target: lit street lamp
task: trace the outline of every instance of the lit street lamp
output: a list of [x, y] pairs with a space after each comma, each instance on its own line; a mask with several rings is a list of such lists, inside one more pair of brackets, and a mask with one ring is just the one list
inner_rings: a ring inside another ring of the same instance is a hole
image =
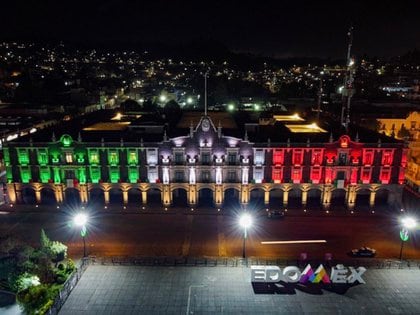
[[242, 257], [245, 258], [246, 256], [246, 246], [247, 232], [248, 228], [250, 228], [252, 224], [252, 218], [248, 213], [247, 215], [246, 213], [242, 215], [239, 220], [239, 225], [243, 228], [244, 232], [243, 237], [243, 246]]
[[417, 223], [415, 219], [410, 217], [406, 217], [401, 219], [401, 223], [402, 227], [400, 231], [401, 246], [400, 249], [399, 259], [402, 260], [402, 257], [404, 242], [408, 241], [409, 237], [409, 230], [410, 230], [416, 227]]
[[75, 225], [81, 227], [80, 234], [83, 240], [83, 257], [86, 257], [86, 243], [85, 238], [87, 234], [86, 224], [88, 220], [88, 219], [87, 215], [83, 213], [79, 213], [74, 217], [73, 221]]

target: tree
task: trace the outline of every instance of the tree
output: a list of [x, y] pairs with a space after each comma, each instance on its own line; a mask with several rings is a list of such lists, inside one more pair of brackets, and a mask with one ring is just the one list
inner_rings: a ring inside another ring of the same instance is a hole
[[397, 136], [397, 137], [401, 139], [408, 138], [411, 136], [409, 130], [403, 125], [402, 125], [400, 130], [398, 131]]
[[51, 242], [50, 240], [46, 234], [44, 230], [45, 229], [41, 229], [41, 233], [40, 240], [41, 250], [48, 250], [50, 246]]

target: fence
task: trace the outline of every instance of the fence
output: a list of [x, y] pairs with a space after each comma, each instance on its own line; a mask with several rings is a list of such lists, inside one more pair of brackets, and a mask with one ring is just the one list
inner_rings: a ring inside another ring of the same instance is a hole
[[89, 258], [83, 258], [78, 265], [76, 270], [67, 280], [64, 284], [58, 295], [55, 299], [51, 307], [46, 314], [49, 315], [56, 315], [64, 304], [73, 289], [77, 284], [89, 264]]

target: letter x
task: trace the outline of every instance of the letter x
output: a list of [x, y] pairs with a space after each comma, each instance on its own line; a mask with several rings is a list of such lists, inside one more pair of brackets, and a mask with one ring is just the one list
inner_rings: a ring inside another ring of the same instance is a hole
[[353, 283], [357, 281], [361, 284], [365, 284], [365, 282], [362, 278], [361, 276], [366, 272], [366, 268], [362, 267], [358, 267], [356, 270], [354, 267], [349, 267], [351, 274], [347, 279], [348, 284], [349, 283]]

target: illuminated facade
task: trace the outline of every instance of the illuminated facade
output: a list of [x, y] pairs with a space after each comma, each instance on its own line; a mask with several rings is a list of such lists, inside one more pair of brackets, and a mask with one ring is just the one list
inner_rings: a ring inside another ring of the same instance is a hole
[[407, 159], [407, 149], [400, 142], [384, 143], [380, 141], [373, 143], [363, 143], [346, 135], [321, 143], [287, 141], [283, 143], [271, 142], [259, 143], [251, 142], [246, 133], [243, 138], [222, 135], [222, 126], [216, 127], [209, 117], [203, 116], [196, 126], [192, 125], [185, 136], [169, 138], [165, 133], [161, 142], [126, 142], [122, 140], [118, 142], [84, 142], [79, 134], [77, 141], [68, 135], [62, 135], [60, 139], [53, 138], [50, 142], [12, 142], [4, 149], [9, 203], [24, 203], [26, 195], [33, 194], [33, 202], [42, 204], [44, 196], [53, 196], [54, 202], [64, 203], [70, 191], [76, 192], [80, 203], [87, 203], [98, 191], [105, 205], [109, 203], [113, 192], [121, 193], [121, 204], [129, 204], [131, 196], [135, 196], [138, 205], [146, 205], [152, 200], [161, 202], [163, 206], [173, 205], [180, 198], [185, 198], [185, 205], [196, 206], [205, 198], [211, 199], [213, 206], [222, 207], [227, 199], [237, 198], [238, 204], [246, 205], [257, 199], [265, 206], [289, 207], [292, 199], [298, 206], [305, 207], [310, 201], [326, 209], [337, 203], [352, 210], [362, 198], [369, 207], [373, 207], [379, 195], [385, 195], [389, 204], [399, 204]]

